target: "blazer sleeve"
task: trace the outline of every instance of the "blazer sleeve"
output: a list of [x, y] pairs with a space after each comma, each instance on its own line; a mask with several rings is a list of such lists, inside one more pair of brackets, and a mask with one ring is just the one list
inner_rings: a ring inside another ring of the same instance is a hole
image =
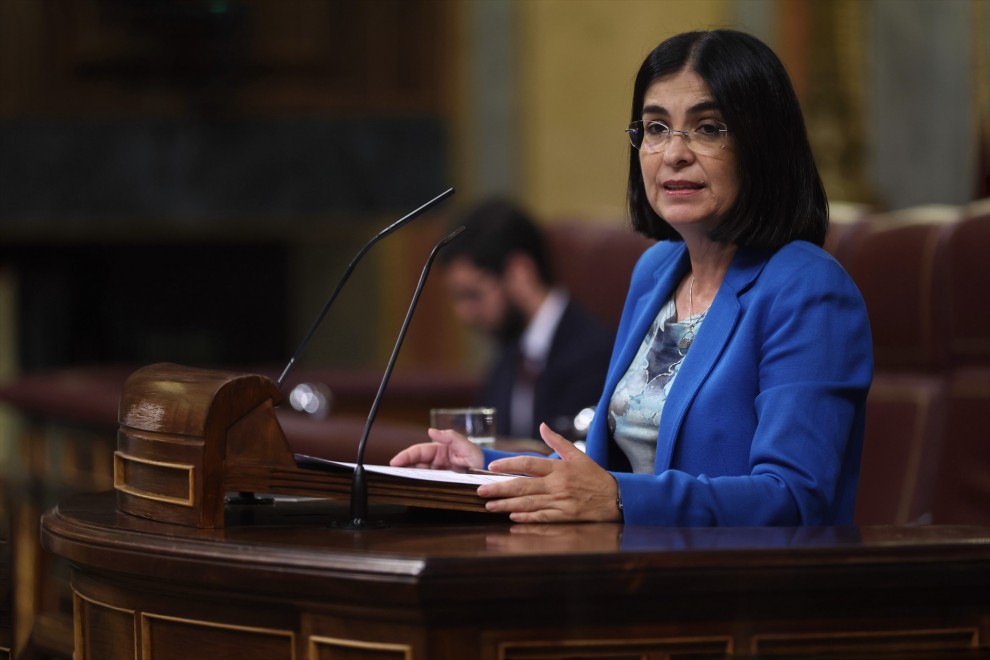
[[806, 245], [785, 248], [759, 268], [750, 268], [751, 279], [730, 270], [671, 391], [661, 423], [655, 474], [613, 473], [618, 481], [627, 523], [675, 526], [718, 525], [831, 525], [852, 523], [865, 417], [865, 399], [872, 377], [872, 345], [865, 307], [856, 287], [838, 264], [819, 249]]

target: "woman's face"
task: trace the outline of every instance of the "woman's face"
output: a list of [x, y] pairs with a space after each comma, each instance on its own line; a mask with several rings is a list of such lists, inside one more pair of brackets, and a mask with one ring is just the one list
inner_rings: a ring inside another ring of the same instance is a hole
[[[639, 157], [646, 194], [653, 210], [686, 238], [691, 235], [706, 236], [716, 227], [738, 196], [740, 184], [731, 131], [724, 138], [723, 146], [713, 156], [694, 153], [682, 134], [673, 134], [665, 150], [655, 153], [640, 150]], [[641, 118], [644, 122], [661, 121], [671, 129], [692, 132], [701, 125], [724, 121], [705, 82], [693, 71], [686, 70], [654, 80], [646, 91]]]

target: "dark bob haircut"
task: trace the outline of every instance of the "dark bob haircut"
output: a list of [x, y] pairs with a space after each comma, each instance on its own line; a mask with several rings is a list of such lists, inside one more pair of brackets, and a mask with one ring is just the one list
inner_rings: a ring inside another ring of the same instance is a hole
[[[776, 248], [794, 240], [805, 240], [822, 246], [828, 225], [828, 202], [814, 161], [797, 97], [783, 64], [770, 48], [754, 37], [732, 29], [678, 34], [660, 44], [646, 57], [635, 79], [631, 120], [641, 120], [645, 94], [652, 83], [659, 78], [687, 70], [694, 72], [705, 82], [729, 129], [740, 177], [739, 196], [710, 236], [713, 240], [744, 246]], [[637, 149], [631, 147], [627, 199], [633, 227], [650, 238], [680, 240], [680, 236], [648, 203]]]

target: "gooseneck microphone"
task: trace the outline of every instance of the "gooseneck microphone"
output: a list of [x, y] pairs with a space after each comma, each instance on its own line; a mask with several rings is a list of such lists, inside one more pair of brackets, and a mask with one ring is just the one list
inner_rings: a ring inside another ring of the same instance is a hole
[[353, 475], [350, 509], [351, 519], [350, 528], [363, 528], [366, 524], [368, 497], [364, 465], [364, 456], [369, 434], [393, 369], [394, 365], [433, 262], [440, 250], [466, 229], [462, 225], [444, 237], [434, 245], [425, 263], [390, 357], [378, 390], [371, 406], [358, 446], [356, 462]]
[[290, 370], [305, 351], [318, 328], [338, 295], [349, 278], [356, 265], [376, 242], [392, 233], [427, 210], [431, 208], [454, 193], [454, 188], [451, 187], [434, 198], [382, 230], [364, 245], [348, 265], [338, 283], [314, 322], [277, 380], [276, 385], [280, 390]]

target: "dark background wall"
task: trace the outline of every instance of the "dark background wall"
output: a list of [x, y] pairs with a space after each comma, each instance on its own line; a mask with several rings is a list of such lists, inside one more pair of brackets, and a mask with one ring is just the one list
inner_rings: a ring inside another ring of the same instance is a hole
[[[163, 360], [215, 365], [285, 360], [351, 252], [385, 223], [447, 188], [446, 93], [442, 65], [449, 34], [444, 4], [411, 0], [284, 0], [0, 0], [0, 183], [0, 264], [15, 285], [20, 369], [30, 369], [91, 362], [142, 362]], [[353, 285], [361, 294], [340, 299], [344, 317], [358, 310], [374, 325], [379, 309], [365, 304], [381, 295], [380, 269], [371, 264]], [[327, 359], [359, 363], [377, 352], [374, 333], [345, 330]]]

